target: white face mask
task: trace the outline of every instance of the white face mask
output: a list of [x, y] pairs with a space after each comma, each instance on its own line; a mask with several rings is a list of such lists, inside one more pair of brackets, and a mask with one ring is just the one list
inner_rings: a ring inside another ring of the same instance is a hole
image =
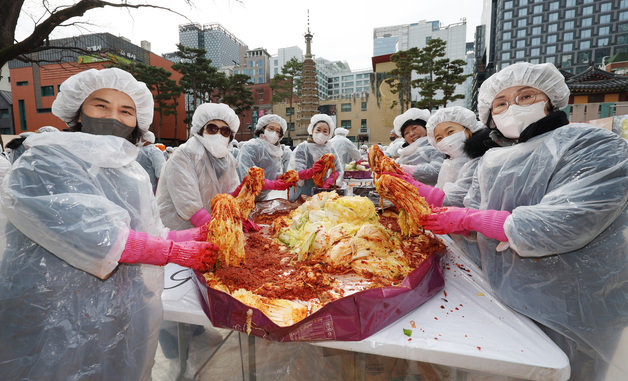
[[545, 108], [546, 102], [539, 102], [527, 106], [511, 105], [508, 110], [500, 114], [494, 115], [492, 117], [498, 130], [506, 137], [512, 139], [518, 139], [522, 131], [531, 124], [545, 117]]
[[455, 158], [460, 156], [464, 153], [463, 149], [466, 138], [465, 132], [464, 130], [446, 137], [436, 144], [436, 148], [452, 158]]
[[223, 158], [228, 154], [229, 150], [229, 138], [225, 137], [220, 134], [208, 135], [210, 134], [205, 134], [202, 136], [198, 136], [200, 140], [203, 145], [214, 157], [219, 158]]
[[326, 143], [328, 139], [328, 135], [321, 133], [317, 133], [319, 132], [312, 134], [312, 138], [316, 144], [322, 145]]
[[266, 129], [265, 128], [263, 135], [264, 139], [271, 144], [276, 144], [279, 140], [279, 135], [277, 132]]

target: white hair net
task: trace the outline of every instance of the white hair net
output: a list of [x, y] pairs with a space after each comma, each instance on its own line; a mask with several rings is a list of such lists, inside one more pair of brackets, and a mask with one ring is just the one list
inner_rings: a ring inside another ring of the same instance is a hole
[[342, 128], [336, 128], [334, 131], [334, 135], [336, 136], [340, 135], [341, 136], [347, 136], [349, 131], [348, 129]]
[[169, 153], [171, 153], [175, 151], [175, 148], [170, 146], [168, 147], [166, 147], [166, 151]]
[[204, 103], [197, 107], [193, 115], [192, 122], [191, 135], [195, 135], [197, 133], [204, 127], [206, 123], [212, 120], [220, 120], [226, 122], [233, 133], [237, 132], [240, 124], [240, 120], [232, 109], [228, 105], [221, 103]]
[[515, 86], [530, 86], [543, 92], [550, 100], [553, 106], [559, 109], [565, 107], [568, 103], [570, 92], [563, 76], [557, 68], [552, 63], [536, 64], [521, 62], [509, 66], [494, 74], [485, 81], [480, 87], [478, 99], [478, 108], [480, 120], [484, 123], [487, 123], [491, 105], [496, 95], [503, 90]]
[[76, 124], [76, 116], [81, 106], [87, 97], [95, 91], [106, 88], [120, 91], [128, 95], [135, 102], [138, 126], [143, 132], [147, 131], [153, 120], [154, 102], [152, 94], [144, 83], [136, 80], [129, 72], [116, 68], [99, 69], [91, 69], [78, 73], [68, 78], [62, 83], [58, 94], [52, 105], [52, 113], [72, 127]]
[[393, 122], [394, 129], [393, 130], [397, 136], [402, 137], [401, 129], [404, 124], [405, 123], [410, 120], [420, 119], [426, 122], [430, 119], [430, 111], [425, 109], [411, 108], [396, 117]]
[[156, 143], [155, 142], [155, 137], [154, 133], [150, 131], [146, 131], [143, 135], [142, 138], [152, 144]]
[[308, 135], [312, 135], [314, 127], [317, 123], [322, 122], [323, 122], [327, 123], [330, 129], [330, 131], [329, 132], [331, 136], [335, 129], [335, 124], [331, 117], [329, 115], [323, 114], [316, 114], [311, 117], [310, 123], [307, 129]]
[[474, 112], [466, 108], [459, 106], [453, 106], [451, 107], [445, 108], [438, 110], [435, 114], [431, 116], [426, 126], [428, 140], [431, 145], [435, 146], [436, 143], [434, 133], [435, 128], [441, 123], [449, 121], [457, 123], [468, 129], [473, 133], [484, 127], [482, 123], [478, 121]]
[[287, 130], [287, 123], [284, 118], [274, 114], [270, 114], [260, 117], [256, 125], [255, 130], [256, 131], [262, 130], [268, 124], [273, 122], [278, 124], [281, 126], [283, 134], [285, 134]]
[[42, 126], [44, 127], [40, 127], [37, 131], [37, 133], [55, 132], [60, 132], [59, 129], [53, 126]]
[[368, 149], [368, 146], [364, 144], [359, 148], [364, 149]]

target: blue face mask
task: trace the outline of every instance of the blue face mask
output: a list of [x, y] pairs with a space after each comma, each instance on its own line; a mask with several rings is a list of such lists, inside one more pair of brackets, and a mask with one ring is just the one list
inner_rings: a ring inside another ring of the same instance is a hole
[[116, 119], [104, 118], [92, 118], [81, 112], [81, 132], [97, 135], [112, 135], [127, 139], [132, 133], [135, 127], [129, 127]]

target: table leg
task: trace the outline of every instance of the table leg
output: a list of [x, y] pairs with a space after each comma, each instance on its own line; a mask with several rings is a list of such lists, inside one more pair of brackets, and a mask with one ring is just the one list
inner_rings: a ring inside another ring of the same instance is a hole
[[248, 349], [249, 371], [249, 381], [255, 381], [256, 379], [256, 370], [255, 347], [255, 336], [249, 334], [248, 339]]
[[191, 333], [189, 325], [184, 323], [177, 323], [178, 331], [178, 343], [179, 359], [180, 367], [179, 374], [176, 380], [180, 381], [184, 380], [184, 376], [187, 367], [188, 351], [189, 342]]

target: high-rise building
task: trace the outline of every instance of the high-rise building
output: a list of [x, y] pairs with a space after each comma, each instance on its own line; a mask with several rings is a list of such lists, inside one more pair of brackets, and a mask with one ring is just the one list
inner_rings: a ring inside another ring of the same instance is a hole
[[275, 74], [280, 74], [283, 67], [286, 63], [293, 58], [296, 58], [299, 62], [303, 62], [303, 53], [302, 49], [297, 46], [291, 46], [293, 47], [279, 48], [277, 54], [270, 57], [270, 78], [273, 78]]
[[256, 48], [258, 49], [248, 50], [240, 60], [240, 64], [234, 68], [234, 74], [247, 74], [251, 79], [251, 83], [257, 84], [268, 83], [270, 79], [270, 54], [263, 48]]
[[[466, 42], [466, 21], [446, 26], [442, 26], [440, 21], [428, 21], [422, 20], [416, 23], [374, 28], [373, 35], [373, 52], [374, 56], [383, 56], [410, 49], [415, 47], [420, 49], [425, 47], [430, 40], [437, 38], [447, 42], [445, 54], [445, 58], [452, 60], [466, 60], [467, 55]], [[471, 80], [466, 84], [458, 85], [454, 94], [464, 94], [467, 92], [466, 87], [471, 85]], [[412, 101], [420, 100], [419, 89], [413, 89], [411, 95]], [[467, 105], [465, 99], [450, 102], [448, 106], [456, 105], [463, 106]], [[413, 79], [419, 78], [419, 74], [413, 73]], [[464, 74], [470, 74], [472, 73], [465, 70]]]
[[225, 66], [232, 66], [235, 64], [240, 64], [240, 59], [248, 49], [246, 45], [221, 25], [216, 23], [203, 25], [195, 23], [191, 23], [179, 26], [179, 43], [187, 47], [194, 48], [202, 48], [206, 50], [206, 57], [212, 61], [212, 65], [218, 68]]
[[474, 81], [474, 89], [475, 95], [484, 79], [496, 71], [516, 62], [546, 63], [551, 62], [566, 73], [577, 74], [584, 72], [590, 65], [601, 65], [604, 59], [623, 52], [628, 52], [628, 0], [508, 0], [504, 1], [492, 0], [484, 0], [482, 20], [482, 26], [476, 30], [476, 70], [479, 70]]

